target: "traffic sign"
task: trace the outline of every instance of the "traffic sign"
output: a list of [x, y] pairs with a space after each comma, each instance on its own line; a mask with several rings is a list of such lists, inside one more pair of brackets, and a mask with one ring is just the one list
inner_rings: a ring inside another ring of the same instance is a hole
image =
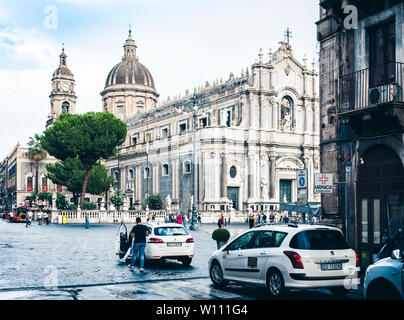
[[333, 174], [317, 173], [314, 176], [314, 193], [332, 193], [333, 191]]
[[297, 173], [297, 188], [307, 188], [307, 169], [302, 169], [304, 170], [298, 170]]

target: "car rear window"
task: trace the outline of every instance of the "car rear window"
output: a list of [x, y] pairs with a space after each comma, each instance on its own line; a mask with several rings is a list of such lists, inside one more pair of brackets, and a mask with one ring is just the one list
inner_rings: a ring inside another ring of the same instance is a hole
[[154, 229], [154, 234], [158, 236], [171, 236], [182, 235], [186, 235], [190, 234], [183, 228], [181, 227], [158, 227]]
[[290, 247], [295, 249], [318, 250], [326, 250], [347, 249], [348, 247], [343, 236], [341, 232], [337, 230], [308, 230], [296, 234], [292, 239], [290, 243]]

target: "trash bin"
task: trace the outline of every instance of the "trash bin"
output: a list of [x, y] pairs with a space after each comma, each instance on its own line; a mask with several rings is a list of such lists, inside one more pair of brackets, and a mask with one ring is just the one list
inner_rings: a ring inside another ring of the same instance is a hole
[[65, 216], [63, 216], [62, 221], [63, 224], [66, 224], [67, 222], [67, 217]]

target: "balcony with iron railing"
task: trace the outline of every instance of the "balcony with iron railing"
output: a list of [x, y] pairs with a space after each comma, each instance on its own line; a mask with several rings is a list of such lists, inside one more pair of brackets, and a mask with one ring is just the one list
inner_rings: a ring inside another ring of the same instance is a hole
[[403, 74], [404, 64], [399, 62], [388, 63], [365, 69], [340, 77], [338, 84], [338, 109], [341, 116], [370, 110], [370, 108], [380, 107], [388, 105], [400, 106], [404, 106], [403, 88], [404, 84]]

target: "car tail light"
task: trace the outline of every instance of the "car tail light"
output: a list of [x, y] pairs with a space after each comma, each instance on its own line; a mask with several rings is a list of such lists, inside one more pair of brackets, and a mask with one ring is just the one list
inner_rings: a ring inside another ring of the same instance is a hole
[[148, 241], [148, 243], [163, 243], [165, 242], [161, 239], [157, 238], [150, 238]]
[[361, 266], [359, 264], [359, 256], [357, 252], [355, 250], [356, 258], [356, 267], [357, 267]]
[[194, 239], [191, 237], [192, 238], [188, 238], [186, 241], [186, 243], [194, 243]]
[[289, 258], [292, 264], [293, 268], [298, 269], [304, 269], [302, 260], [299, 254], [295, 252], [291, 251], [284, 251], [283, 253]]

